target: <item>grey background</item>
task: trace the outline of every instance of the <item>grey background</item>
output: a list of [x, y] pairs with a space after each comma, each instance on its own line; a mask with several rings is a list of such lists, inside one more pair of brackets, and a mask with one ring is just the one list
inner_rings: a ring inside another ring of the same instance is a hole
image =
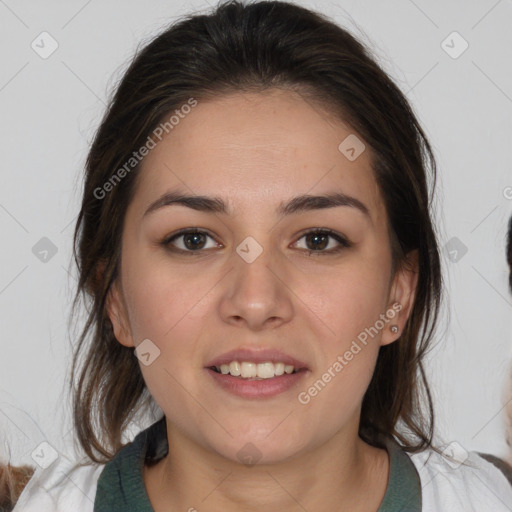
[[[210, 6], [204, 2], [157, 0], [144, 1], [56, 1], [0, 0], [0, 138], [1, 142], [0, 185], [0, 328], [0, 456], [7, 457], [6, 439], [14, 462], [31, 461], [30, 454], [44, 439], [60, 453], [70, 455], [71, 427], [66, 387], [72, 343], [78, 332], [68, 329], [67, 321], [76, 279], [71, 260], [71, 239], [80, 196], [81, 171], [90, 141], [102, 115], [107, 97], [139, 43], [156, 34], [180, 15]], [[437, 345], [430, 355], [428, 369], [434, 394], [439, 433], [443, 442], [458, 441], [462, 447], [505, 455], [505, 389], [512, 344], [512, 299], [508, 291], [504, 250], [507, 217], [512, 213], [512, 70], [512, 1], [455, 1], [298, 1], [330, 16], [371, 45], [380, 62], [410, 99], [435, 149], [439, 167], [436, 212], [448, 295]], [[58, 44], [57, 50], [45, 60], [31, 47], [33, 41], [48, 50], [51, 41], [40, 33], [47, 31]], [[453, 32], [457, 31], [470, 46], [458, 58], [448, 55], [464, 48]]]

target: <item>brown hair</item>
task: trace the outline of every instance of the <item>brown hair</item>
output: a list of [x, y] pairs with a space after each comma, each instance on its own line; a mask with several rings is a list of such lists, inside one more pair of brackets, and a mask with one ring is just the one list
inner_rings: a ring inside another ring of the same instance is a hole
[[34, 473], [34, 468], [26, 465], [19, 467], [8, 464], [6, 465], [0, 464], [0, 511], [5, 512], [12, 511], [16, 503], [24, 488]]
[[359, 434], [369, 444], [378, 444], [379, 435], [395, 435], [407, 451], [418, 451], [432, 445], [434, 426], [432, 401], [422, 362], [432, 339], [438, 315], [442, 287], [438, 247], [430, 214], [432, 198], [428, 188], [427, 177], [435, 185], [436, 164], [430, 145], [412, 109], [404, 95], [376, 62], [367, 48], [349, 33], [322, 15], [288, 2], [271, 1], [246, 4], [234, 0], [220, 3], [209, 15], [191, 15], [170, 26], [135, 55], [110, 102], [90, 149], [86, 164], [83, 198], [74, 233], [74, 254], [79, 273], [78, 289], [73, 304], [73, 312], [81, 293], [88, 306], [88, 317], [76, 348], [72, 369], [74, 420], [79, 442], [89, 457], [98, 462], [110, 459], [122, 446], [121, 435], [135, 412], [151, 401], [133, 350], [117, 342], [105, 307], [108, 291], [118, 275], [122, 228], [126, 210], [135, 190], [138, 165], [98, 200], [98, 191], [144, 142], [165, 116], [194, 98], [200, 101], [239, 91], [260, 92], [270, 88], [294, 90], [334, 113], [353, 128], [369, 146], [374, 174], [383, 197], [388, 215], [394, 271], [406, 262], [407, 252], [418, 250], [419, 274], [414, 305], [404, 331], [396, 342], [381, 348], [373, 378], [363, 400]]

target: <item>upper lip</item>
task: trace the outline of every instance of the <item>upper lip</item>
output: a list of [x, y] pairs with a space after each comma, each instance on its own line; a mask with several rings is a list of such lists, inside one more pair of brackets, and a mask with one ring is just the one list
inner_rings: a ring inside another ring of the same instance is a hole
[[308, 369], [305, 363], [278, 350], [264, 349], [257, 350], [246, 348], [241, 348], [230, 351], [223, 354], [208, 362], [205, 367], [219, 366], [223, 364], [228, 364], [233, 361], [260, 363], [271, 362], [276, 363], [281, 362], [287, 365], [292, 365], [296, 370], [303, 369]]

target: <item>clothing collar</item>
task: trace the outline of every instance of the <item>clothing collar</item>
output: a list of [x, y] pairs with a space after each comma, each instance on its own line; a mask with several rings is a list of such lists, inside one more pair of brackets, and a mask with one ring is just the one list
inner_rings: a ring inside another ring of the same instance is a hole
[[[168, 450], [165, 416], [138, 434], [132, 442], [121, 449], [118, 453], [110, 462], [106, 464], [98, 480], [94, 508], [94, 512], [154, 512], [148, 497], [143, 480], [143, 466], [154, 464], [167, 455]], [[411, 459], [394, 438], [385, 438], [384, 443], [390, 459], [390, 468], [388, 486], [383, 500], [377, 512], [395, 512], [399, 511], [416, 512], [421, 512], [421, 484], [419, 475]]]

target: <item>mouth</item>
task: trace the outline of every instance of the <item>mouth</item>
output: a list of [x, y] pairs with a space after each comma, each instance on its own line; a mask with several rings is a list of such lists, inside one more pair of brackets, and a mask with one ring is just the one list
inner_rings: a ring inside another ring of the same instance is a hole
[[219, 374], [228, 375], [242, 379], [253, 380], [262, 380], [287, 375], [295, 374], [306, 368], [299, 369], [283, 362], [273, 362], [269, 361], [261, 363], [242, 361], [242, 362], [234, 360], [228, 364], [214, 365], [207, 368]]
[[279, 350], [265, 349], [254, 350], [241, 348], [225, 353], [208, 362], [205, 367], [217, 373], [237, 377], [244, 379], [266, 379], [284, 375], [294, 374], [300, 371], [309, 369], [305, 363]]
[[206, 364], [205, 369], [213, 382], [223, 390], [242, 398], [266, 398], [278, 395], [299, 385], [298, 383], [310, 370], [304, 363], [282, 352], [273, 350], [262, 350], [258, 351], [242, 349], [224, 354]]

